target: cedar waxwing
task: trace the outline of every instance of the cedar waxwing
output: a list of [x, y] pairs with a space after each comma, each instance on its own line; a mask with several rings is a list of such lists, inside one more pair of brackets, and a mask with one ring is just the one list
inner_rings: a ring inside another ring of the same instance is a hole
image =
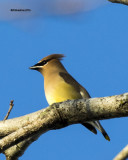
[[[68, 100], [79, 99], [86, 98], [84, 99], [90, 98], [90, 96], [89, 94], [84, 87], [83, 87], [68, 73], [60, 61], [65, 56], [62, 54], [53, 54], [44, 58], [36, 64], [33, 66], [29, 68], [32, 69], [39, 71], [44, 77], [44, 85], [45, 95], [47, 100], [49, 104], [50, 105], [54, 103], [60, 102]], [[88, 122], [81, 124], [91, 131], [96, 134], [97, 134], [97, 129], [102, 133], [106, 140], [110, 141], [110, 139], [103, 127], [101, 125], [99, 121], [88, 121]]]

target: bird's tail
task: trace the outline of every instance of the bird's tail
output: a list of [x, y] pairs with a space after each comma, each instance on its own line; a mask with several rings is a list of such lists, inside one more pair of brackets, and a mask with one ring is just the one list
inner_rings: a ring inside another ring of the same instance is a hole
[[[110, 141], [110, 139], [108, 135], [104, 129], [101, 125], [99, 121], [89, 121], [90, 122], [84, 123], [82, 125], [84, 125], [87, 128], [94, 133], [97, 134], [97, 131], [95, 130], [98, 129], [102, 134], [106, 140]], [[97, 128], [95, 129], [95, 128]]]
[[102, 134], [105, 138], [106, 140], [110, 141], [110, 138], [104, 129], [101, 125], [99, 121], [94, 122], [98, 124], [98, 128], [97, 128]]

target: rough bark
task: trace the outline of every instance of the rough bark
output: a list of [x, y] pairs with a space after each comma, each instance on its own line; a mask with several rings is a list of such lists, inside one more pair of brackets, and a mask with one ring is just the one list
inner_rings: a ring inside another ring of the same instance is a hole
[[120, 117], [124, 117], [128, 116], [128, 93], [125, 93], [125, 94], [114, 96], [99, 98], [91, 98], [86, 100], [84, 99], [68, 101], [54, 104], [46, 108], [36, 112], [20, 117], [3, 121], [0, 122], [0, 135], [2, 139], [0, 141], [0, 152], [5, 154], [8, 160], [12, 160], [16, 159], [23, 154], [27, 147], [34, 141], [42, 134], [50, 130], [62, 128], [72, 124], [81, 123], [88, 121], [95, 120], [107, 119]]
[[14, 145], [3, 152], [5, 154], [6, 158], [6, 160], [18, 160], [18, 158], [24, 154], [24, 152], [32, 142], [36, 141], [40, 135], [38, 134], [34, 136], [31, 136], [31, 137], [24, 140], [15, 145]]

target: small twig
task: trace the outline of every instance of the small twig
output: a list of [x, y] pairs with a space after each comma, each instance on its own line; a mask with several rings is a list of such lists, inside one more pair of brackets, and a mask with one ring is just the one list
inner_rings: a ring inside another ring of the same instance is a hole
[[8, 111], [4, 119], [4, 121], [7, 120], [14, 105], [13, 102], [15, 101], [13, 100], [10, 101], [10, 106]]
[[126, 160], [128, 157], [128, 145], [113, 159], [114, 160]]

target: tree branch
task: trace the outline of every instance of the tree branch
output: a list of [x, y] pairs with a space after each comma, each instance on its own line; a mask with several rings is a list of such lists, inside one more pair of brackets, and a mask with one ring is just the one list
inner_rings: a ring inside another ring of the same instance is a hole
[[123, 4], [128, 5], [128, 0], [109, 0], [110, 2], [115, 3], [119, 3]]
[[32, 142], [36, 141], [40, 135], [36, 134], [38, 135], [36, 135], [24, 140], [25, 141], [22, 141], [19, 143], [9, 148], [3, 152], [5, 154], [6, 158], [6, 160], [18, 160], [18, 158], [24, 154], [24, 152]]
[[[23, 154], [24, 150], [30, 145], [25, 142], [29, 140], [30, 144], [42, 134], [50, 130], [62, 128], [69, 125], [79, 123], [83, 123], [87, 121], [106, 119], [121, 117], [125, 117], [128, 116], [128, 93], [124, 94], [120, 95], [101, 98], [95, 98], [75, 100], [62, 102], [63, 103], [57, 103], [39, 111], [21, 117], [8, 120], [0, 122], [0, 136], [5, 138], [0, 139], [0, 152], [2, 152], [6, 154], [6, 156], [9, 150], [11, 151], [11, 147], [21, 143], [24, 147], [20, 147], [23, 148], [23, 152], [18, 152]], [[25, 144], [27, 146], [25, 149]]]
[[127, 157], [128, 159], [128, 145], [113, 159], [114, 160], [126, 160]]
[[15, 101], [13, 100], [10, 101], [10, 106], [8, 111], [4, 119], [4, 121], [7, 120], [14, 105], [13, 102]]

